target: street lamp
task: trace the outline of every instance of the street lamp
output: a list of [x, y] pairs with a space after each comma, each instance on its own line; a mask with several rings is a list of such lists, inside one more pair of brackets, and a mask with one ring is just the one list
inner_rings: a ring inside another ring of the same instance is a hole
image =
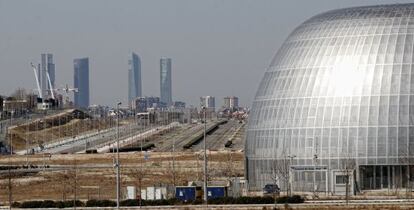
[[315, 146], [315, 153], [313, 159], [314, 163], [313, 178], [313, 191], [314, 195], [312, 195], [316, 198], [317, 197], [317, 193], [316, 190], [317, 192], [316, 177], [316, 168], [318, 157], [318, 139], [316, 136], [315, 140], [316, 140], [314, 144]]
[[[10, 146], [10, 154], [8, 159], [9, 163], [8, 172], [8, 189], [9, 209], [11, 209], [12, 203], [12, 189], [11, 184], [12, 186], [11, 179], [11, 169], [12, 165], [11, 161], [11, 157], [13, 154], [12, 135], [11, 128], [10, 131], [10, 136], [9, 142]], [[13, 116], [14, 112], [12, 109], [10, 119], [10, 124], [9, 128], [10, 128], [12, 127], [13, 123]]]
[[[9, 141], [10, 147], [10, 156], [11, 154], [12, 156], [13, 152], [12, 142], [13, 144], [12, 139], [12, 134], [10, 129], [10, 137]], [[11, 114], [10, 117], [10, 128], [12, 127], [13, 123], [13, 117], [14, 111], [11, 111], [10, 114]]]
[[[289, 185], [288, 196], [291, 196], [292, 192], [292, 181], [293, 177], [292, 179], [293, 174], [290, 174], [289, 177]], [[286, 157], [288, 157], [290, 161], [289, 164], [289, 173], [291, 173], [292, 169], [291, 164], [292, 166], [293, 160], [296, 156], [297, 155], [289, 155]]]
[[203, 141], [204, 159], [204, 199], [206, 206], [208, 203], [207, 186], [207, 162], [206, 145], [206, 112], [206, 108], [204, 105], [202, 108], [204, 116], [204, 128]]
[[316, 196], [316, 192], [317, 188], [316, 181], [316, 167], [318, 156], [317, 154], [314, 154], [313, 161], [314, 161], [314, 165], [313, 178], [313, 191], [315, 198]]
[[120, 171], [119, 154], [119, 107], [121, 104], [121, 102], [118, 102], [117, 105], [117, 142], [117, 153], [115, 166], [116, 168], [116, 206], [118, 210], [120, 206]]

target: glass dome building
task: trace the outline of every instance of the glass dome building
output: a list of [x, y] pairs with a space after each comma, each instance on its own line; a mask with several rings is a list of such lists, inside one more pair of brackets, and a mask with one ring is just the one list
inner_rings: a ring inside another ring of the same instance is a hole
[[[388, 188], [404, 188], [414, 176], [413, 170], [414, 136], [414, 4], [398, 4], [340, 9], [327, 12], [310, 18], [293, 31], [275, 55], [262, 80], [255, 97], [250, 113], [246, 136], [246, 174], [250, 190], [262, 190], [265, 185], [276, 182], [284, 189], [290, 188], [294, 191], [318, 191], [334, 193], [344, 192], [344, 177], [350, 177], [351, 189], [355, 191]], [[288, 164], [287, 170], [288, 178], [284, 178], [283, 164]]]

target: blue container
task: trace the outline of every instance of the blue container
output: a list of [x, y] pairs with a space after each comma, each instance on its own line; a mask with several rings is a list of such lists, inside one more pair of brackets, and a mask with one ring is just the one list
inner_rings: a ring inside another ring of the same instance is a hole
[[194, 186], [177, 186], [175, 192], [175, 197], [180, 200], [184, 202], [186, 202], [191, 201], [196, 199], [196, 187]]
[[227, 191], [226, 187], [220, 186], [209, 186], [211, 187], [207, 187], [207, 191], [208, 199], [215, 198], [226, 197], [227, 195]]

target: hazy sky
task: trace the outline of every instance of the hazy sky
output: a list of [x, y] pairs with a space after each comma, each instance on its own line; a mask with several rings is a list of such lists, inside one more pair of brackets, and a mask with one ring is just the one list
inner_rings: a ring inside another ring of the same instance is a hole
[[5, 95], [9, 94], [18, 87], [33, 89], [37, 86], [29, 62], [40, 63], [40, 53], [53, 53], [56, 66], [56, 83], [58, 87], [68, 84], [73, 87], [73, 58], [89, 57], [90, 69], [90, 88], [91, 104], [114, 105], [118, 100], [127, 101], [127, 79], [128, 59], [131, 52], [136, 52], [142, 59], [143, 95], [152, 96], [159, 96], [159, 58], [163, 56], [172, 58], [173, 100], [182, 100], [194, 105], [199, 105], [199, 95], [216, 95], [216, 106], [221, 106], [223, 97], [227, 95], [239, 96], [242, 105], [250, 106], [257, 88], [266, 68], [274, 54], [292, 30], [304, 21], [314, 15], [328, 10], [346, 7], [365, 5], [392, 3], [405, 3], [413, 1], [345, 0], [291, 0], [287, 1], [237, 0], [210, 1], [206, 0], [150, 0], [144, 1], [64, 0], [38, 0], [34, 1], [12, 0], [0, 0], [0, 94]]

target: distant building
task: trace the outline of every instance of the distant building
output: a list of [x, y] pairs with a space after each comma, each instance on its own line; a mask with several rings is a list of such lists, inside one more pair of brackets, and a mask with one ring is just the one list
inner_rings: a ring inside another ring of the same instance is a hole
[[88, 109], [89, 113], [89, 115], [93, 117], [94, 118], [100, 118], [108, 115], [110, 108], [106, 106], [96, 105], [90, 105]]
[[232, 96], [226, 96], [228, 97], [224, 97], [224, 108], [234, 110], [234, 109], [238, 109], [239, 107], [239, 101], [238, 97]]
[[129, 63], [128, 76], [128, 99], [129, 105], [131, 105], [135, 98], [143, 96], [142, 95], [142, 88], [141, 67], [141, 62], [140, 58], [137, 54], [133, 53], [131, 59], [127, 62]]
[[166, 106], [166, 104], [162, 102], [161, 102], [159, 97], [139, 97], [135, 99], [135, 106], [136, 112], [148, 112], [146, 111], [150, 108], [165, 108]]
[[180, 109], [184, 109], [186, 107], [186, 103], [181, 101], [175, 101], [174, 104], [174, 108]]
[[58, 105], [59, 108], [63, 108], [64, 106], [64, 98], [62, 94], [59, 94], [55, 95]]
[[74, 103], [75, 107], [84, 108], [88, 108], [89, 106], [89, 59], [87, 58], [81, 58], [79, 59], [74, 59], [74, 88], [78, 88], [78, 92], [74, 92]]
[[172, 84], [171, 65], [171, 58], [161, 58], [160, 61], [160, 100], [165, 103], [169, 106], [172, 105]]
[[361, 193], [376, 191], [381, 192], [402, 189], [412, 189], [414, 146], [413, 80], [414, 70], [411, 65], [413, 52], [414, 4], [400, 4], [356, 7], [327, 11], [307, 19], [292, 32], [276, 53], [266, 71], [257, 91], [246, 127], [244, 148], [245, 154], [244, 165], [249, 191], [261, 191], [265, 185], [275, 182], [275, 167], [288, 163], [289, 181], [278, 180], [279, 188], [303, 192], [338, 195]]
[[24, 99], [19, 99], [17, 100], [12, 98], [8, 98], [8, 99], [3, 100], [3, 111], [6, 112], [10, 113], [12, 112], [17, 116], [26, 111], [30, 109], [28, 101]]
[[45, 97], [47, 96], [51, 96], [50, 90], [53, 88], [50, 87], [46, 72], [49, 74], [51, 83], [54, 88], [55, 86], [55, 65], [53, 62], [53, 54], [48, 53], [46, 54], [41, 54], [41, 63], [40, 67], [38, 71], [39, 78], [39, 82], [41, 87], [42, 93]]
[[[3, 110], [3, 98], [4, 97], [0, 96], [0, 112], [4, 111]], [[0, 116], [0, 118], [1, 118], [1, 117]]]
[[209, 110], [213, 112], [215, 111], [215, 97], [211, 96], [204, 96], [200, 97], [200, 105], [201, 107], [205, 107]]

